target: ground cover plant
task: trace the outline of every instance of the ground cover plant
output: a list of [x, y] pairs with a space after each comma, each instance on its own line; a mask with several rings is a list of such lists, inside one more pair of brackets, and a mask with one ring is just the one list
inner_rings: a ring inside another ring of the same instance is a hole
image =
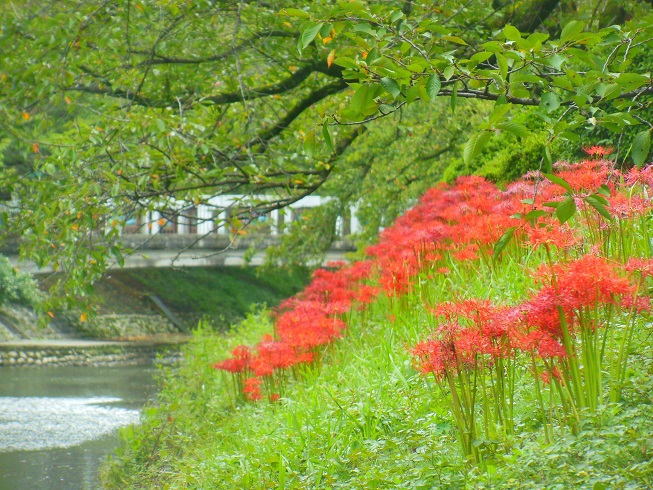
[[234, 335], [226, 339], [201, 331], [188, 352], [188, 361], [162, 392], [159, 407], [149, 410], [143, 426], [131, 429], [105, 477], [108, 486], [230, 488], [459, 488], [464, 487], [567, 488], [646, 487], [653, 484], [652, 385], [650, 293], [653, 264], [648, 226], [653, 204], [649, 197], [653, 168], [616, 171], [605, 148], [589, 148], [590, 158], [577, 164], [558, 163], [553, 174], [532, 173], [502, 190], [479, 177], [465, 177], [431, 190], [367, 251], [368, 260], [316, 272], [310, 286], [272, 312], [252, 315]]

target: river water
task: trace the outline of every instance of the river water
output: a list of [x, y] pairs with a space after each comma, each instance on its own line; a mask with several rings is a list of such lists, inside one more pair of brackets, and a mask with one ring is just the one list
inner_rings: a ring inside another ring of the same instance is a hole
[[141, 407], [156, 392], [156, 367], [151, 366], [0, 368], [0, 490], [79, 490], [100, 488], [98, 477], [99, 468], [118, 443], [118, 428], [138, 421]]

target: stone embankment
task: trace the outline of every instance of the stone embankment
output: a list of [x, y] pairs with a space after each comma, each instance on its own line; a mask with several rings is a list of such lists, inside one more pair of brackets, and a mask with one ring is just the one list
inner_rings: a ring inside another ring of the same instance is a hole
[[122, 342], [100, 341], [70, 340], [52, 340], [35, 340], [0, 343], [0, 366], [24, 367], [29, 366], [99, 366], [144, 364], [154, 362], [171, 363], [176, 361], [180, 358], [179, 344], [184, 339], [162, 342]]

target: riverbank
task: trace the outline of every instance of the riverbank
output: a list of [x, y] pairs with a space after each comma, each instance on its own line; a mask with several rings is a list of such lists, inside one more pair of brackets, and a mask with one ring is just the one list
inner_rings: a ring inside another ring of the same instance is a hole
[[6, 366], [17, 367], [57, 366], [106, 366], [150, 364], [154, 362], [167, 363], [174, 363], [180, 359], [180, 345], [186, 342], [190, 337], [179, 335], [173, 337], [153, 339], [135, 342], [96, 341], [72, 339], [56, 339], [17, 341], [0, 343], [0, 367]]
[[[255, 304], [275, 305], [298, 291], [306, 284], [308, 273], [304, 268], [291, 271], [261, 270], [257, 268], [218, 267], [206, 268], [199, 267], [182, 269], [146, 269], [113, 271], [96, 283], [93, 302], [94, 314], [89, 315], [78, 312], [52, 312], [47, 325], [39, 326], [38, 316], [29, 308], [20, 305], [4, 304], [0, 310], [0, 342], [10, 342], [31, 339], [86, 339], [118, 341], [139, 341], [190, 333], [201, 319], [216, 330], [223, 331], [242, 320]], [[38, 277], [40, 287], [47, 291], [54, 283], [56, 277]]]

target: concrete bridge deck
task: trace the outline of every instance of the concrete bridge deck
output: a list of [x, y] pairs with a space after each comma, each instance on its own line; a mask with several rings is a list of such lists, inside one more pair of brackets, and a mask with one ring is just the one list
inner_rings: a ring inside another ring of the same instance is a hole
[[[124, 268], [149, 268], [239, 266], [246, 265], [246, 255], [250, 259], [247, 263], [253, 266], [261, 266], [264, 262], [266, 249], [279, 243], [279, 238], [274, 236], [244, 237], [233, 240], [226, 236], [220, 235], [167, 234], [147, 235], [132, 234], [124, 236], [122, 240], [124, 247], [132, 250], [131, 254], [125, 256]], [[13, 266], [30, 273], [48, 273], [53, 271], [52, 267], [40, 268], [32, 261], [18, 261], [18, 243], [6, 244], [0, 252], [8, 257]], [[334, 242], [327, 254], [324, 262], [344, 260], [347, 253], [357, 250], [351, 241], [342, 240]], [[121, 268], [117, 263], [110, 268]], [[256, 251], [252, 255], [251, 248]]]

